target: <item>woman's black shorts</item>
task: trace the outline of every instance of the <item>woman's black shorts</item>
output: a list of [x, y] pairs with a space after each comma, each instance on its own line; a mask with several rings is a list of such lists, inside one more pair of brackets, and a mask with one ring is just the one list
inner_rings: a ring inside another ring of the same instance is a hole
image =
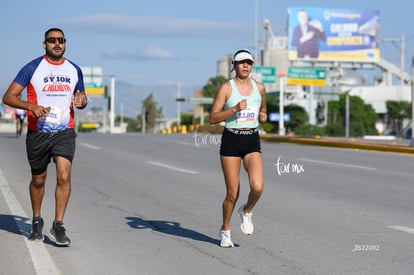
[[53, 157], [60, 156], [72, 161], [74, 157], [76, 144], [76, 132], [72, 129], [68, 129], [60, 132], [46, 133], [28, 131], [26, 138], [26, 145], [27, 155], [31, 169], [32, 175], [38, 175], [46, 171], [48, 165]]
[[237, 129], [225, 128], [223, 132], [221, 140], [220, 155], [223, 156], [233, 156], [242, 158], [246, 155], [253, 152], [257, 152], [261, 153], [261, 148], [260, 141], [259, 132], [257, 128], [244, 130]]

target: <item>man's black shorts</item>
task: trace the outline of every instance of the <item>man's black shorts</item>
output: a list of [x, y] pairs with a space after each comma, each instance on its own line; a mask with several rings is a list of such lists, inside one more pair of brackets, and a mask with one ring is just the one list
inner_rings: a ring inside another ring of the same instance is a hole
[[229, 156], [240, 157], [242, 158], [246, 155], [253, 152], [257, 152], [261, 153], [261, 149], [259, 132], [257, 128], [244, 130], [235, 129], [231, 129], [225, 128], [223, 132], [221, 140], [220, 155], [223, 156]]
[[77, 133], [72, 129], [68, 129], [60, 132], [46, 133], [28, 131], [26, 139], [26, 145], [27, 155], [31, 169], [32, 175], [38, 175], [46, 171], [48, 165], [53, 157], [60, 156], [72, 161], [74, 157], [76, 145], [76, 141]]

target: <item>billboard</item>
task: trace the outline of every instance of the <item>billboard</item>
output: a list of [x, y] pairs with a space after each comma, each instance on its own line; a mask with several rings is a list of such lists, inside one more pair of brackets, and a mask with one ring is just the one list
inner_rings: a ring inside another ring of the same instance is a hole
[[295, 7], [288, 10], [289, 17], [288, 22], [288, 51], [289, 60], [339, 61], [348, 62], [376, 62], [380, 59], [379, 40], [379, 26], [380, 18], [378, 10], [357, 10], [305, 7]]

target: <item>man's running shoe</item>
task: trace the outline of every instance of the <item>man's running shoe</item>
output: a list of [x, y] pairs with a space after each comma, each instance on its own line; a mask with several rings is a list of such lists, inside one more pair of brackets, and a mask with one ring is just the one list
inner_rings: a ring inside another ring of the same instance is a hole
[[220, 246], [223, 247], [229, 248], [234, 246], [233, 242], [231, 240], [231, 235], [230, 230], [225, 231], [221, 230], [219, 234], [220, 242]]
[[67, 230], [63, 227], [63, 223], [59, 222], [54, 222], [49, 232], [50, 232], [50, 236], [51, 238], [57, 245], [62, 246], [69, 246], [70, 244], [70, 239], [66, 236], [65, 231]]
[[252, 213], [244, 213], [244, 209], [246, 205], [245, 204], [241, 206], [238, 211], [241, 219], [241, 226], [240, 224], [241, 230], [244, 234], [249, 235], [253, 233], [254, 229], [254, 227], [252, 221]]
[[42, 218], [41, 217], [37, 217], [32, 220], [32, 227], [29, 239], [32, 241], [42, 241], [44, 240], [44, 236], [42, 232], [44, 222]]

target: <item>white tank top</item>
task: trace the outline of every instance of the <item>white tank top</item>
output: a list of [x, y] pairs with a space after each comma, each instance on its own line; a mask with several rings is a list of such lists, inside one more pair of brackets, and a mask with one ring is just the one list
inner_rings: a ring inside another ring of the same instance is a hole
[[262, 97], [255, 81], [251, 79], [253, 90], [250, 96], [244, 96], [240, 94], [235, 83], [233, 79], [231, 79], [230, 82], [232, 89], [231, 96], [226, 102], [224, 108], [227, 109], [234, 107], [237, 103], [244, 99], [248, 100], [247, 101], [247, 108], [236, 113], [226, 119], [225, 124], [225, 128], [257, 128], [259, 124], [258, 120]]

